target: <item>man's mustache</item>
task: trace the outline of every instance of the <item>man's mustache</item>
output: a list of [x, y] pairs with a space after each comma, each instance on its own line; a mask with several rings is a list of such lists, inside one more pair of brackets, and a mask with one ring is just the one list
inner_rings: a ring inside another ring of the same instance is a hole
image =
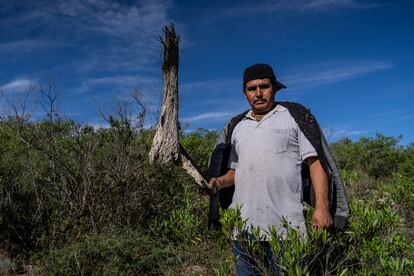
[[255, 103], [260, 101], [261, 102], [267, 102], [267, 100], [260, 98], [259, 99], [255, 99], [254, 102]]

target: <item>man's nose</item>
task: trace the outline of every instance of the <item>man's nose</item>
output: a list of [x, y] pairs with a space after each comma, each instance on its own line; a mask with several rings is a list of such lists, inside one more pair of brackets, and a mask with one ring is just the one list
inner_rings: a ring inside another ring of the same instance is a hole
[[256, 92], [256, 97], [260, 97], [264, 95], [263, 94], [262, 89], [258, 86], [257, 85]]

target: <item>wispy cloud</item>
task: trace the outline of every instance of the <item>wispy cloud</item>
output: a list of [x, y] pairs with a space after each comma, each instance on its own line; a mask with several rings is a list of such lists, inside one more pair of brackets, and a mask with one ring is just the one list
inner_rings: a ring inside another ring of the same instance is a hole
[[229, 88], [230, 87], [238, 87], [241, 89], [242, 84], [242, 80], [240, 79], [227, 78], [223, 78], [221, 79], [210, 79], [201, 81], [186, 83], [180, 85], [180, 89], [193, 93], [202, 90], [208, 90], [212, 91], [217, 90], [222, 92], [224, 90]]
[[[60, 0], [56, 1], [42, 1], [30, 2], [23, 5], [16, 3], [14, 7], [15, 11], [12, 16], [0, 19], [0, 24], [13, 28], [15, 34], [25, 35], [33, 38], [20, 41], [16, 39], [0, 45], [0, 49], [7, 50], [18, 45], [18, 51], [24, 51], [42, 48], [45, 41], [53, 41], [57, 43], [65, 41], [72, 41], [75, 46], [72, 50], [76, 52], [80, 60], [73, 61], [77, 69], [92, 70], [104, 70], [111, 71], [145, 69], [159, 59], [159, 44], [157, 38], [163, 27], [172, 20], [166, 15], [172, 6], [172, 2], [168, 0], [160, 1], [153, 1], [147, 0], [123, 2], [100, 0], [81, 1], [77, 0]], [[12, 10], [11, 3], [7, 9]], [[33, 34], [39, 34], [35, 38]]]
[[406, 120], [414, 118], [414, 114], [410, 114], [408, 115], [403, 116], [399, 119], [402, 120]]
[[[185, 106], [186, 110], [195, 110], [222, 111], [226, 112], [218, 112], [215, 118], [215, 113], [204, 113], [203, 116], [199, 115], [191, 117], [190, 120], [213, 120], [216, 122], [224, 121], [234, 116], [248, 108], [248, 104], [243, 95], [242, 90], [242, 80], [240, 77], [239, 79], [230, 77], [230, 78], [211, 79], [183, 84], [179, 87], [180, 99], [180, 105]], [[182, 120], [188, 119], [187, 117]]]
[[[381, 61], [342, 61], [331, 61], [322, 63], [307, 65], [301, 65], [292, 69], [292, 73], [286, 75], [280, 78], [281, 81], [288, 86], [289, 91], [315, 87], [361, 77], [374, 73], [378, 71], [390, 69], [394, 67], [393, 63]], [[180, 86], [180, 90], [185, 91], [185, 93], [192, 93], [209, 91], [212, 93], [217, 90], [223, 95], [223, 90], [228, 89], [238, 91], [242, 90], [242, 79], [226, 78], [228, 79], [211, 79], [202, 81], [187, 83]]]
[[[398, 110], [390, 110], [369, 115], [366, 116], [367, 121], [371, 126], [375, 125], [377, 129], [388, 126], [393, 126], [393, 125], [401, 123], [401, 121], [412, 120], [414, 117], [414, 113], [410, 112], [410, 110], [408, 109], [400, 109]], [[362, 121], [365, 118], [361, 118]]]
[[262, 16], [286, 13], [323, 12], [325, 13], [342, 9], [354, 9], [352, 10], [371, 9], [384, 5], [381, 4], [364, 3], [358, 0], [267, 0], [261, 1], [259, 5], [256, 2], [243, 0], [245, 1], [238, 1], [237, 5], [225, 6], [214, 6], [214, 12], [208, 14], [213, 14], [212, 18], [215, 20], [220, 19], [225, 19], [239, 17], [249, 17], [256, 16], [259, 14]]
[[62, 44], [53, 41], [49, 41], [41, 39], [26, 39], [24, 40], [19, 40], [10, 42], [0, 43], [0, 53], [6, 53], [17, 52], [20, 54], [22, 53], [35, 51], [44, 50], [54, 47], [62, 46]]
[[128, 75], [124, 76], [120, 76], [106, 77], [89, 79], [83, 82], [83, 85], [90, 87], [92, 86], [105, 85], [127, 86], [131, 87], [138, 84], [136, 83], [145, 84], [155, 84], [160, 82], [160, 80], [155, 78], [141, 77], [143, 76], [133, 75]]
[[371, 114], [366, 117], [370, 118], [379, 118], [383, 117], [396, 116], [400, 113], [401, 113], [401, 110], [390, 110], [386, 111], [380, 112], [372, 114]]
[[0, 90], [6, 92], [6, 93], [13, 92], [24, 92], [30, 89], [32, 86], [33, 85], [31, 80], [27, 79], [16, 79], [2, 86], [0, 86]]
[[221, 119], [226, 120], [234, 113], [226, 112], [207, 112], [209, 113], [204, 113], [197, 115], [189, 117], [182, 118], [181, 120], [186, 122], [190, 122], [206, 120], [214, 120]]
[[372, 132], [372, 130], [362, 130], [354, 129], [347, 127], [339, 127], [329, 128], [323, 128], [323, 132], [326, 137], [329, 141], [337, 140], [343, 138], [348, 138], [357, 136], [361, 136]]
[[283, 78], [283, 82], [286, 83], [290, 90], [294, 90], [313, 87], [347, 80], [356, 78], [373, 73], [377, 71], [389, 69], [393, 68], [393, 64], [388, 62], [372, 61], [348, 61], [344, 62], [339, 61], [335, 62], [332, 62], [307, 66], [298, 70], [303, 71]]
[[324, 10], [334, 8], [360, 9], [370, 9], [378, 7], [383, 5], [384, 4], [372, 3], [364, 3], [360, 1], [354, 0], [312, 0], [310, 1], [299, 1], [304, 3], [301, 4], [303, 5], [299, 5], [301, 9], [306, 10]]
[[128, 90], [132, 92], [132, 89], [136, 88], [139, 89], [152, 89], [161, 85], [160, 80], [154, 77], [148, 77], [140, 75], [122, 75], [118, 76], [112, 76], [97, 78], [92, 78], [84, 80], [79, 87], [72, 89], [70, 95], [83, 94], [92, 91], [97, 87], [111, 87], [112, 90]]

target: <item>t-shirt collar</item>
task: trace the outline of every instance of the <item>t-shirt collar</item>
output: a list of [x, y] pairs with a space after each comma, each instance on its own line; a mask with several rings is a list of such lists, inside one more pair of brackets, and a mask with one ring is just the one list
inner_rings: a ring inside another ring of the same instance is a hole
[[[277, 104], [274, 108], [265, 115], [261, 120], [262, 121], [266, 119], [277, 112], [282, 112], [287, 110], [286, 108], [279, 104]], [[245, 119], [250, 119], [255, 120], [255, 119], [252, 115], [253, 111], [251, 110], [250, 109], [246, 115], [245, 114]]]

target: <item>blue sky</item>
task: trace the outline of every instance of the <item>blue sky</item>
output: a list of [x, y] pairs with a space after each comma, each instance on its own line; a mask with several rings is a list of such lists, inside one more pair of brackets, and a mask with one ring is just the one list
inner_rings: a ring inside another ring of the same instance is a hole
[[[312, 109], [330, 142], [346, 136], [354, 140], [362, 136], [372, 136], [377, 132], [392, 136], [404, 135], [403, 144], [414, 142], [414, 5], [413, 1], [323, 0], [202, 1], [167, 0], [163, 1], [120, 1], [86, 0], [23, 1], [0, 0], [0, 88], [6, 97], [15, 99], [24, 94], [30, 84], [36, 87], [40, 81], [45, 82], [52, 76], [55, 80], [58, 93], [57, 107], [59, 115], [96, 126], [104, 126], [105, 122], [97, 111], [97, 103], [105, 112], [109, 112], [117, 99], [128, 100], [133, 88], [138, 88], [148, 108], [146, 126], [154, 123], [162, 91], [161, 65], [162, 61], [161, 48], [158, 38], [164, 26], [173, 21], [180, 36], [180, 120], [188, 125], [189, 130], [200, 128], [220, 129], [230, 117], [249, 108], [243, 95], [241, 81], [244, 68], [255, 63], [267, 63], [273, 66], [279, 80], [288, 87], [277, 94], [277, 100], [296, 101]], [[34, 119], [44, 116], [45, 112], [38, 99], [32, 101], [36, 109], [29, 109]]]

